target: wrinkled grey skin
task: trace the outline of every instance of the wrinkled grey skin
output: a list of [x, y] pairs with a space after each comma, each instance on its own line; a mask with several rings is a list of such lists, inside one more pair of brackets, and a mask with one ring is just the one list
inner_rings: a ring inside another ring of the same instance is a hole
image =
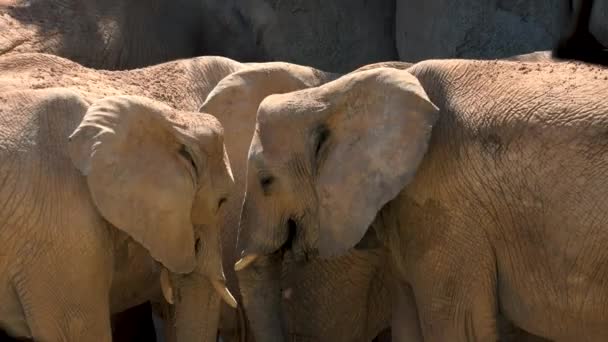
[[244, 62], [279, 60], [313, 66], [323, 69], [343, 72], [372, 62], [397, 59], [394, 41], [394, 3], [390, 0], [371, 1], [357, 0], [343, 0], [324, 3], [300, 1], [232, 0], [129, 0], [66, 0], [3, 0], [0, 4], [0, 54], [27, 52], [40, 52], [58, 55], [93, 68], [115, 70], [136, 68], [176, 59], [206, 55], [220, 55]]
[[[145, 1], [105, 0], [101, 1], [83, 0], [3, 0], [0, 4], [0, 54], [23, 52], [41, 52], [59, 55], [91, 67], [105, 69], [127, 69], [151, 65], [170, 60], [203, 55], [222, 55], [242, 62], [263, 61], [282, 61], [306, 65], [333, 72], [346, 72], [367, 64], [389, 60], [418, 61], [431, 58], [499, 58], [552, 48], [564, 27], [564, 18], [570, 14], [570, 0], [489, 1], [431, 0], [422, 2], [415, 0], [341, 0], [328, 2], [289, 0], [163, 0]], [[608, 43], [607, 0], [596, 0], [592, 20], [592, 31], [601, 42]], [[444, 15], [447, 8], [450, 15]]]
[[226, 56], [241, 61], [254, 61], [262, 59], [250, 26], [232, 5], [221, 1], [199, 0], [47, 0], [2, 0], [0, 4], [0, 54], [31, 52], [41, 52], [61, 56], [92, 68], [115, 70], [130, 69], [152, 65], [176, 59], [206, 55]]
[[[426, 341], [495, 341], [502, 326], [498, 313], [521, 328], [549, 340], [605, 340], [608, 336], [603, 302], [608, 298], [602, 241], [608, 239], [606, 211], [605, 129], [608, 107], [603, 97], [608, 91], [608, 70], [578, 63], [521, 63], [500, 61], [430, 60], [416, 64], [406, 71], [382, 68], [343, 77], [316, 88], [266, 98], [259, 107], [256, 133], [250, 147], [246, 195], [242, 212], [238, 246], [245, 260], [253, 260], [240, 271], [263, 277], [276, 278], [276, 266], [285, 251], [302, 259], [339, 256], [371, 233], [387, 246], [405, 298], [402, 302], [417, 313], [420, 324], [409, 325]], [[279, 324], [265, 336], [275, 341], [286, 340]], [[266, 307], [279, 319], [281, 307]]]

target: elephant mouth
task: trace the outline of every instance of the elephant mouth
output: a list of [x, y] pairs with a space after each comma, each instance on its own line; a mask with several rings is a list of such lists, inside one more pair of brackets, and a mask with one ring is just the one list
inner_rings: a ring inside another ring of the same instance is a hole
[[[285, 254], [293, 250], [294, 243], [298, 237], [299, 226], [298, 221], [290, 217], [286, 222], [285, 227], [287, 231], [287, 236], [282, 244], [273, 253], [269, 253], [269, 255], [273, 255], [277, 254], [280, 255], [280, 259], [282, 260]], [[252, 253], [244, 256], [235, 263], [234, 268], [236, 272], [241, 271], [247, 268], [260, 258], [261, 254]]]

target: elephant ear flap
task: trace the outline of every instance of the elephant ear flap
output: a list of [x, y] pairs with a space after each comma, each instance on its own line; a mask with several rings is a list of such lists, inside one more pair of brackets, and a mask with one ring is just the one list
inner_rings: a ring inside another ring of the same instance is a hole
[[313, 147], [317, 176], [317, 194], [319, 202], [319, 227], [318, 246], [320, 256], [327, 257], [343, 254], [361, 240], [380, 209], [391, 200], [411, 181], [427, 150], [432, 128], [438, 117], [439, 110], [430, 100], [418, 80], [406, 71], [383, 68], [352, 74], [322, 86], [324, 101], [329, 103], [321, 124], [313, 130]]
[[123, 231], [147, 248], [152, 256], [172, 271], [180, 273], [191, 272], [195, 265], [194, 248], [194, 233], [191, 221], [191, 212], [194, 195], [194, 187], [186, 169], [179, 161], [177, 152], [181, 145], [178, 140], [178, 132], [167, 118], [174, 110], [169, 107], [145, 98], [133, 96], [113, 96], [94, 102], [89, 108], [79, 125], [69, 137], [68, 150], [73, 163], [86, 177], [92, 200], [103, 217], [114, 226]]

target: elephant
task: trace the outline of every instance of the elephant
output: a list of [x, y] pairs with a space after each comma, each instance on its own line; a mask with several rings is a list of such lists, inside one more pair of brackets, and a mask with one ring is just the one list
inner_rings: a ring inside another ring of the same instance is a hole
[[[0, 239], [5, 247], [0, 272], [1, 325], [12, 335], [41, 341], [82, 340], [111, 341], [110, 313], [134, 298], [112, 296], [113, 287], [125, 287], [137, 277], [142, 284], [158, 268], [167, 299], [175, 303], [178, 322], [177, 335], [180, 339], [214, 341], [217, 333], [218, 304], [221, 297], [235, 307], [235, 300], [226, 288], [221, 259], [218, 224], [219, 212], [233, 184], [229, 161], [223, 143], [223, 128], [217, 119], [208, 114], [181, 111], [149, 98], [130, 95], [109, 96], [94, 100], [74, 90], [65, 88], [21, 89], [1, 93], [2, 160], [0, 197], [2, 224]], [[180, 317], [208, 312], [200, 323], [187, 325]]]
[[250, 293], [267, 297], [265, 301], [243, 300], [246, 311], [257, 310], [271, 313], [259, 319], [266, 331], [264, 340], [285, 341], [278, 298], [283, 294], [272, 286], [286, 256], [304, 264], [307, 260], [336, 258], [369, 239], [375, 239], [388, 249], [394, 275], [399, 281], [400, 297], [393, 298], [394, 313], [416, 312], [419, 325], [393, 317], [426, 341], [496, 341], [499, 313], [516, 326], [546, 340], [605, 340], [608, 336], [603, 302], [608, 296], [602, 244], [608, 238], [606, 210], [605, 131], [608, 109], [604, 96], [608, 91], [608, 70], [581, 63], [539, 63], [448, 59], [422, 61], [405, 70], [380, 68], [349, 74], [315, 88], [268, 96], [260, 104], [248, 155], [246, 192], [242, 208], [237, 246], [241, 259], [234, 265], [240, 277], [256, 278], [256, 285]]
[[2, 0], [0, 4], [0, 55], [19, 53], [46, 53], [61, 56], [85, 66], [98, 69], [121, 70], [138, 68], [178, 59], [207, 55], [220, 55], [247, 62], [259, 61], [263, 59], [256, 44], [256, 40], [249, 25], [233, 6], [221, 1], [205, 0], [130, 0]]
[[[121, 0], [2, 0], [0, 4], [0, 55], [33, 52], [55, 54], [96, 69], [122, 70], [144, 67], [172, 60], [203, 55], [219, 55], [243, 62], [282, 61], [310, 66], [327, 71], [344, 73], [361, 66], [381, 61], [398, 60], [415, 62], [431, 58], [499, 58], [541, 50], [551, 50], [559, 38], [563, 21], [572, 9], [572, 2], [588, 0], [520, 1], [510, 2], [499, 0], [488, 1], [430, 0], [423, 2], [412, 0], [344, 0], [328, 2], [261, 0], [178, 0], [131, 1]], [[608, 26], [604, 25], [608, 1], [596, 1], [590, 28], [599, 41], [608, 44]], [[447, 8], [456, 15], [437, 15]]]
[[[220, 79], [243, 66], [239, 63], [228, 59], [211, 57], [179, 61], [144, 69], [125, 72], [94, 71], [59, 57], [43, 54], [21, 54], [0, 58], [0, 94], [18, 94], [23, 91], [63, 88], [68, 88], [79, 93], [89, 103], [113, 96], [128, 95], [142, 95], [166, 106], [182, 112], [196, 112], [200, 104]], [[111, 312], [117, 313], [148, 300], [162, 299], [160, 279], [164, 279], [164, 288], [168, 298], [174, 302], [175, 328], [173, 332], [178, 338], [190, 340], [189, 334], [198, 334], [202, 340], [215, 339], [220, 309], [219, 297], [208, 290], [211, 285], [207, 279], [213, 280], [213, 287], [221, 291], [224, 299], [234, 305], [234, 300], [221, 282], [223, 276], [219, 230], [214, 226], [214, 230], [201, 237], [197, 245], [206, 262], [197, 263], [197, 270], [188, 277], [162, 271], [173, 266], [177, 272], [183, 267], [173, 261], [165, 262], [167, 255], [158, 255], [159, 246], [154, 246], [150, 235], [141, 243], [141, 233], [137, 237], [130, 232], [108, 227], [112, 244], [104, 246], [113, 252], [112, 259], [116, 262], [111, 274], [100, 268], [100, 272], [113, 281], [109, 296]], [[5, 321], [6, 317], [12, 317], [17, 314], [3, 312], [0, 326], [12, 335], [27, 334], [26, 326], [13, 327], [19, 322]], [[182, 193], [183, 200], [178, 201], [168, 195], [165, 200], [176, 202], [173, 206], [185, 204], [194, 196], [191, 191]], [[181, 151], [182, 158], [196, 152], [196, 164], [201, 163], [205, 151], [198, 148], [195, 152]], [[159, 233], [162, 243], [169, 248], [174, 241]], [[4, 197], [14, 187], [7, 187], [8, 183], [3, 183], [1, 191]], [[209, 172], [201, 166], [198, 171], [202, 177], [210, 177]], [[223, 187], [224, 179], [218, 177], [216, 186], [218, 191]], [[158, 222], [170, 223], [171, 215], [163, 214], [166, 218]], [[12, 232], [17, 228], [3, 225], [4, 231]], [[3, 168], [3, 180], [15, 179], [13, 174], [9, 179]], [[100, 245], [107, 237], [98, 232]], [[2, 303], [7, 303], [5, 299], [11, 292], [3, 292]], [[159, 205], [171, 208], [168, 204], [158, 200]], [[17, 205], [8, 201], [7, 210]], [[5, 130], [9, 123], [7, 118], [2, 125]], [[175, 177], [175, 182], [182, 181], [178, 173]], [[189, 246], [179, 246], [186, 253]], [[208, 323], [208, 331], [203, 331], [205, 322]], [[200, 191], [212, 191], [213, 187], [208, 187]], [[18, 183], [21, 192], [26, 185]], [[83, 206], [87, 203], [86, 197], [82, 197]], [[40, 106], [47, 104], [41, 97]], [[205, 208], [200, 208], [200, 214], [205, 214]], [[182, 185], [175, 190], [185, 191]], [[155, 260], [161, 259], [162, 268]], [[204, 203], [201, 198], [195, 203]], [[57, 225], [61, 222], [47, 222]], [[184, 241], [190, 236], [183, 235]], [[68, 168], [66, 172], [75, 172]], [[7, 245], [3, 236], [3, 245]], [[3, 280], [7, 276], [3, 271]], [[2, 203], [7, 203], [3, 196]], [[32, 243], [32, 248], [39, 247]], [[74, 194], [82, 194], [83, 190]], [[207, 117], [200, 113], [201, 118]]]
[[[385, 250], [376, 246], [370, 246], [350, 253], [340, 258], [325, 261], [321, 260], [313, 261], [302, 267], [292, 260], [285, 260], [281, 276], [271, 285], [283, 289], [283, 301], [286, 313], [287, 332], [294, 340], [329, 341], [370, 341], [390, 326], [390, 288], [384, 283], [391, 283], [391, 275], [385, 266], [387, 255]], [[260, 64], [256, 67], [239, 70], [221, 80], [210, 93], [199, 111], [214, 114], [226, 128], [226, 147], [231, 160], [232, 169], [238, 194], [234, 194], [235, 201], [228, 203], [227, 213], [224, 246], [231, 244], [233, 248], [226, 248], [224, 269], [231, 267], [238, 258], [235, 248], [240, 207], [244, 196], [247, 152], [254, 128], [257, 109], [262, 100], [269, 95], [314, 87], [336, 79], [340, 75], [292, 64], [278, 62]], [[268, 341], [258, 335], [256, 319], [268, 313], [244, 311], [253, 334], [247, 334], [248, 339], [254, 336], [256, 341]], [[248, 280], [238, 277], [238, 290], [234, 291], [240, 303], [247, 298]], [[405, 67], [410, 65], [402, 62], [387, 62], [374, 65], [367, 68], [384, 66]], [[228, 283], [236, 283], [235, 274], [227, 272]]]
[[[293, 338], [306, 337], [313, 340], [330, 341], [369, 341], [379, 334], [390, 336], [392, 285], [395, 281], [387, 264], [386, 251], [371, 242], [367, 248], [363, 248], [363, 244], [346, 256], [331, 260], [314, 259], [302, 266], [290, 260], [283, 262], [281, 279], [276, 279], [273, 285], [281, 287], [284, 294], [283, 305], [287, 333]], [[232, 145], [253, 134], [254, 122], [246, 123], [243, 129], [231, 130], [237, 123], [223, 120], [225, 113], [231, 113], [234, 118], [249, 118], [253, 121], [259, 104], [266, 96], [311, 87], [314, 82], [323, 83], [338, 78], [339, 74], [326, 74], [315, 70], [316, 76], [312, 78], [294, 70], [289, 74], [276, 67], [271, 68], [243, 69], [222, 79], [211, 93], [199, 111], [212, 113], [217, 116], [227, 129], [227, 147], [237, 188], [245, 188], [245, 168], [248, 144]], [[501, 338], [505, 341], [538, 341], [534, 336], [519, 329], [501, 317]], [[254, 319], [268, 317], [266, 312], [253, 310], [245, 316], [254, 323], [249, 329], [260, 341], [273, 340], [264, 333], [267, 328], [257, 325]], [[239, 295], [239, 302], [247, 299], [247, 293], [254, 291], [257, 279], [249, 279], [241, 273], [238, 290], [229, 289]], [[400, 61], [388, 61], [367, 65], [350, 72], [351, 74], [383, 67], [406, 69], [414, 64]], [[548, 51], [528, 55], [512, 57], [529, 61], [546, 60]], [[224, 269], [231, 267], [230, 263], [238, 259], [234, 249], [227, 248]], [[224, 246], [236, 240], [236, 231], [225, 229], [235, 235], [224, 235], [227, 241]], [[415, 313], [403, 313], [410, 316], [416, 321]], [[233, 273], [226, 274], [231, 284]], [[296, 298], [308, 298], [304, 303]], [[276, 66], [289, 67], [282, 62]], [[226, 227], [237, 226], [235, 222]], [[322, 80], [312, 81], [320, 76]], [[238, 206], [243, 201], [235, 201]], [[323, 286], [315, 288], [315, 283]], [[257, 299], [265, 297], [249, 296]], [[402, 335], [408, 332], [397, 332]]]
[[[344, 72], [361, 65], [398, 58], [394, 42], [394, 4], [392, 0], [369, 1], [363, 0], [337, 1], [324, 4], [298, 1], [236, 0], [162, 0], [146, 1], [106, 0], [102, 1], [86, 0], [2, 0], [0, 4], [0, 54], [25, 53], [47, 53], [57, 55], [96, 69], [121, 70], [139, 68], [177, 59], [208, 55], [222, 56], [243, 62], [255, 62], [279, 60], [308, 65], [323, 69]], [[359, 46], [354, 54], [353, 46]], [[336, 26], [336, 17], [341, 20]]]
[[[126, 71], [104, 71], [88, 69], [66, 59], [46, 54], [20, 54], [0, 58], [0, 93], [17, 89], [43, 89], [57, 87], [71, 88], [95, 98], [122, 94], [144, 96], [184, 111], [200, 111], [211, 114], [218, 119], [224, 128], [225, 146], [230, 159], [235, 185], [226, 202], [219, 223], [221, 234], [222, 257], [228, 289], [240, 303], [241, 298], [233, 266], [238, 256], [235, 252], [241, 201], [244, 195], [244, 183], [247, 151], [253, 131], [257, 107], [266, 95], [321, 85], [341, 75], [289, 63], [276, 62], [244, 64], [222, 57], [202, 57], [170, 62], [142, 69]], [[313, 262], [303, 268], [286, 264], [283, 276], [283, 285], [291, 295], [285, 302], [289, 311], [288, 322], [293, 338], [317, 338], [321, 336], [335, 336], [337, 341], [351, 341], [357, 337], [368, 341], [390, 326], [390, 298], [388, 286], [384, 286], [389, 280], [377, 282], [373, 279], [387, 279], [391, 276], [384, 267], [387, 255], [384, 249], [371, 246], [334, 260]], [[252, 334], [246, 334], [244, 317], [225, 303], [221, 305], [220, 332], [224, 341], [252, 339]], [[114, 302], [123, 304], [119, 311], [145, 300], [152, 300], [157, 305], [162, 296], [160, 289], [138, 290], [134, 289], [124, 294], [126, 286], [114, 286], [113, 295], [118, 297]], [[158, 272], [149, 275], [147, 283], [137, 285], [143, 288], [158, 283]], [[123, 299], [137, 292], [148, 293], [135, 300]], [[376, 65], [406, 65], [400, 62], [389, 62]], [[314, 283], [324, 283], [322, 288], [315, 287]], [[174, 332], [169, 331], [168, 341]]]

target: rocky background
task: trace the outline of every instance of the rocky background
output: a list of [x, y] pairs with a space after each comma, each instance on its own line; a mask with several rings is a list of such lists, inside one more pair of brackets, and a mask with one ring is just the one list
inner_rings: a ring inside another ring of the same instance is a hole
[[[290, 62], [311, 65], [325, 70], [343, 72], [370, 63], [388, 60], [399, 60], [413, 62], [433, 58], [499, 58], [541, 50], [551, 50], [563, 28], [572, 3], [568, 0], [348, 0], [233, 0], [230, 11], [225, 12], [243, 18], [243, 30], [256, 39], [250, 55], [265, 60], [282, 60]], [[608, 0], [596, 0], [592, 22], [592, 32], [604, 45], [608, 44]]]

